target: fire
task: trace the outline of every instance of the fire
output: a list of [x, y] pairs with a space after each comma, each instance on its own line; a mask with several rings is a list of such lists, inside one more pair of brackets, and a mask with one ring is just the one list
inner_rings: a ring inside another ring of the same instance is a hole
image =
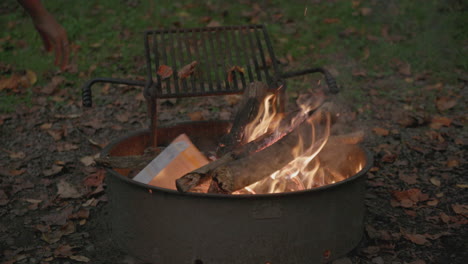
[[252, 141], [268, 132], [270, 130], [277, 129], [280, 121], [280, 114], [278, 114], [277, 108], [273, 106], [277, 103], [277, 96], [274, 94], [269, 94], [265, 99], [258, 113], [253, 122], [249, 123], [245, 128], [246, 142], [247, 143]]
[[[343, 175], [335, 170], [323, 164], [318, 156], [324, 148], [329, 140], [331, 127], [331, 117], [329, 112], [318, 107], [322, 105], [324, 98], [323, 94], [317, 93], [307, 98], [300, 104], [301, 110], [291, 122], [287, 125], [292, 126], [295, 122], [299, 122], [303, 121], [308, 123], [307, 129], [304, 129], [301, 133], [296, 146], [291, 149], [294, 159], [288, 164], [281, 169], [273, 173], [268, 177], [233, 193], [234, 194], [250, 194], [273, 193], [287, 192], [303, 190], [330, 184], [344, 179], [352, 175]], [[268, 132], [273, 132], [279, 136], [273, 143], [283, 136], [287, 130], [281, 122], [284, 116], [276, 110], [277, 98], [275, 94], [267, 96], [257, 116], [245, 129], [245, 134], [248, 142], [252, 141]], [[304, 121], [304, 116], [309, 117]], [[360, 170], [358, 167], [355, 172]], [[315, 108], [316, 110], [310, 114]]]

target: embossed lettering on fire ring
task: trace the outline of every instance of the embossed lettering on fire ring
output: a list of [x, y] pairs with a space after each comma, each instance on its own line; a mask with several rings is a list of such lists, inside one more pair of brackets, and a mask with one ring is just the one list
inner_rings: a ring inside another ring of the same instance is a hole
[[251, 212], [253, 218], [258, 219], [263, 219], [280, 218], [282, 215], [282, 210], [281, 206], [277, 203], [275, 202], [257, 201], [256, 203], [255, 201], [253, 208]]

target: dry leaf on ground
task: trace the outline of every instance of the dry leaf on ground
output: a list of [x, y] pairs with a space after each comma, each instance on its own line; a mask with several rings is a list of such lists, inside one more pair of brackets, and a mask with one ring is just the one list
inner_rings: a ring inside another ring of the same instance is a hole
[[198, 64], [198, 62], [196, 61], [194, 61], [187, 65], [186, 65], [179, 70], [178, 73], [178, 77], [181, 79], [185, 79], [187, 78], [194, 73], [195, 69]]
[[324, 20], [323, 18], [323, 23], [328, 24], [334, 24], [339, 23], [342, 21], [338, 18], [325, 18]]
[[431, 243], [427, 240], [426, 236], [419, 234], [404, 234], [404, 237], [414, 243], [420, 245], [424, 245], [429, 244]]
[[68, 245], [59, 245], [54, 251], [54, 256], [63, 258], [64, 257], [68, 257], [72, 255], [73, 255], [72, 249], [74, 248]]
[[101, 169], [96, 172], [89, 175], [83, 180], [84, 185], [87, 186], [92, 187], [96, 187], [102, 185], [103, 181], [105, 177], [105, 171]]
[[42, 171], [42, 172], [45, 177], [48, 177], [53, 176], [59, 173], [63, 170], [63, 166], [55, 165], [55, 164], [50, 168]]
[[445, 111], [452, 108], [457, 105], [457, 101], [455, 98], [441, 97], [436, 100], [436, 106], [439, 111]]
[[87, 166], [90, 166], [94, 164], [95, 163], [94, 156], [86, 156], [81, 158], [80, 157], [80, 161], [83, 165]]
[[197, 112], [192, 112], [188, 113], [188, 115], [190, 119], [190, 120], [195, 121], [200, 121], [205, 120], [205, 119], [202, 112], [200, 111], [195, 111]]
[[90, 261], [90, 259], [84, 256], [78, 255], [75, 255], [68, 257], [73, 260], [81, 262], [85, 262], [86, 263]]
[[375, 127], [371, 130], [376, 134], [382, 136], [388, 136], [390, 132], [389, 130], [384, 128], [379, 127]]
[[433, 177], [431, 177], [430, 180], [431, 183], [436, 186], [439, 187], [441, 186], [441, 182], [439, 178]]
[[456, 214], [464, 215], [462, 216], [468, 217], [468, 205], [462, 204], [454, 204], [451, 206], [453, 210]]
[[79, 147], [78, 145], [67, 142], [62, 142], [57, 144], [57, 151], [60, 152], [65, 152], [78, 149]]
[[244, 74], [245, 70], [245, 69], [239, 66], [234, 66], [232, 67], [228, 70], [228, 74], [227, 78], [229, 83], [232, 83], [233, 81], [234, 76], [235, 72], [237, 72], [241, 74]]
[[172, 68], [166, 65], [162, 65], [158, 67], [157, 73], [161, 78], [162, 80], [166, 79], [172, 76], [173, 72]]
[[78, 198], [82, 196], [82, 194], [78, 191], [76, 187], [72, 186], [71, 184], [64, 180], [60, 180], [57, 184], [57, 195], [61, 198]]
[[426, 194], [422, 193], [419, 189], [415, 188], [412, 189], [410, 189], [402, 191], [395, 191], [394, 190], [393, 195], [398, 202], [399, 202], [400, 206], [407, 208], [415, 206], [418, 202], [427, 201], [430, 197]]

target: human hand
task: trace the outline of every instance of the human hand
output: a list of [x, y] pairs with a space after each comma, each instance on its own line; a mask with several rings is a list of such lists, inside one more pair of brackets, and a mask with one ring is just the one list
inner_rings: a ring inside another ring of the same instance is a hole
[[50, 13], [45, 12], [39, 16], [33, 18], [33, 22], [36, 29], [40, 35], [42, 39], [45, 48], [49, 53], [53, 48], [55, 55], [55, 65], [60, 66], [61, 70], [64, 70], [68, 64], [69, 60], [69, 55], [70, 49], [66, 31], [54, 18]]

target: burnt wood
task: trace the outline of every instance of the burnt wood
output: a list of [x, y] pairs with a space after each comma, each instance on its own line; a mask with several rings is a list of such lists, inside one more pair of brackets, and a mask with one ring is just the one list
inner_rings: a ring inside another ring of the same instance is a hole
[[253, 121], [258, 114], [260, 107], [268, 94], [268, 88], [267, 84], [260, 82], [252, 82], [245, 90], [243, 94], [242, 99], [239, 105], [239, 108], [234, 119], [232, 127], [229, 133], [224, 136], [220, 139], [219, 147], [217, 153], [218, 156], [221, 156], [231, 151], [235, 148], [239, 146], [244, 143], [245, 129], [247, 125]]

